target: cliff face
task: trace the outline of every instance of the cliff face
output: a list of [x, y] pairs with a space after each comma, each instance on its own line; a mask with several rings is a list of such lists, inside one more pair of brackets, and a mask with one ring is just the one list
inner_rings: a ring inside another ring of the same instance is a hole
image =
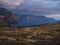
[[10, 25], [16, 22], [17, 22], [18, 19], [17, 18], [13, 13], [8, 10], [4, 8], [0, 8], [0, 25]]

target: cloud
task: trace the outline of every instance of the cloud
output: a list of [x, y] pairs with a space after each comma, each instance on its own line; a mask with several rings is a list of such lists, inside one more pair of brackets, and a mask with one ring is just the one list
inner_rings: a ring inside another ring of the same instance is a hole
[[[53, 18], [57, 20], [60, 20], [60, 0], [25, 0], [24, 4], [23, 5], [22, 4], [23, 8], [22, 10], [26, 10], [25, 9], [29, 12], [33, 12], [34, 14], [34, 15], [38, 16], [36, 15], [43, 15], [47, 17]], [[20, 6], [19, 8], [21, 8]]]
[[0, 2], [4, 5], [6, 6], [4, 7], [11, 8], [17, 8], [15, 7], [19, 5], [24, 1], [22, 0], [0, 0]]
[[[25, 9], [32, 12], [36, 12], [40, 14], [42, 11], [42, 15], [43, 13], [44, 15], [47, 14], [60, 13], [60, 7], [59, 9], [60, 2], [58, 1], [54, 2], [56, 1], [48, 0], [49, 1], [45, 0], [25, 0], [22, 6], [19, 7], [19, 9], [25, 10]], [[30, 9], [31, 9], [31, 10], [30, 11]]]
[[56, 14], [54, 15], [45, 15], [46, 17], [53, 18], [56, 20], [60, 20], [60, 14]]
[[45, 0], [48, 1], [60, 1], [60, 0]]
[[1, 3], [0, 4], [4, 5], [4, 7], [13, 9], [17, 8], [16, 9], [25, 11], [26, 15], [28, 11], [29, 14], [31, 14], [31, 13], [37, 16], [38, 15], [43, 15], [51, 18], [58, 19], [60, 20], [60, 0], [0, 0]]

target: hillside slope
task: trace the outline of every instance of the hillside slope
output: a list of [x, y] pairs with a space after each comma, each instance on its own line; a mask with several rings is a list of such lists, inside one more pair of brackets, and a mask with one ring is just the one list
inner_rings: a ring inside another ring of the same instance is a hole
[[16, 23], [18, 20], [16, 16], [11, 12], [7, 9], [4, 8], [0, 8], [0, 26], [5, 25], [10, 25]]

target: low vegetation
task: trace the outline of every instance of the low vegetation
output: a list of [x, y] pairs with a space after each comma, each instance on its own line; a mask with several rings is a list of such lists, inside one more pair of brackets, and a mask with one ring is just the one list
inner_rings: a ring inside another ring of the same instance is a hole
[[[8, 41], [9, 41], [11, 45], [17, 45], [17, 44], [20, 45], [60, 45], [60, 23], [56, 23], [58, 24], [50, 24], [38, 26], [34, 26], [20, 27], [7, 27], [9, 26], [4, 27], [0, 27], [0, 38], [1, 42], [4, 42], [4, 40], [7, 44], [8, 42], [5, 41]], [[16, 42], [16, 44], [15, 43], [12, 42]], [[7, 45], [9, 45], [8, 43]]]

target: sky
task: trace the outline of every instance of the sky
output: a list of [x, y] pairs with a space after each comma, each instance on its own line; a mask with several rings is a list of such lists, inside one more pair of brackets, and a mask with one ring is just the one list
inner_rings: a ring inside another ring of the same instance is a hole
[[[60, 20], [60, 0], [0, 0], [0, 5], [2, 5], [7, 8], [11, 9], [15, 9], [19, 8], [17, 9], [22, 10], [26, 9], [30, 12], [37, 12], [37, 15], [35, 16], [39, 15], [43, 15], [47, 17], [53, 18], [57, 20]], [[21, 7], [21, 5], [22, 5], [22, 6]]]

